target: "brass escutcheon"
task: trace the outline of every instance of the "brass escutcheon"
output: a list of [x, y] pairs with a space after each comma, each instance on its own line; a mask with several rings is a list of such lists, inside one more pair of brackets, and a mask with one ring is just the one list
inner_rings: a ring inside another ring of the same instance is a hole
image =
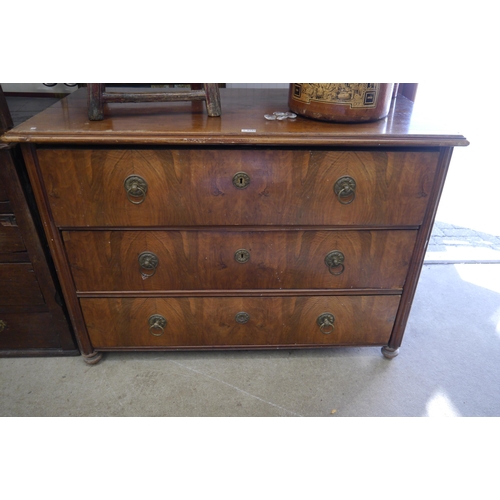
[[0, 320], [0, 332], [3, 332], [6, 327], [7, 327], [7, 323], [2, 320]]
[[130, 175], [125, 179], [124, 183], [124, 187], [129, 201], [134, 204], [140, 204], [144, 202], [148, 189], [148, 185], [144, 178], [137, 175]]
[[[154, 336], [159, 336], [163, 335], [165, 328], [167, 324], [167, 320], [162, 316], [158, 314], [153, 314], [148, 318], [149, 332]], [[161, 330], [157, 333], [155, 333], [156, 330]]]
[[141, 269], [143, 269], [148, 272], [141, 271], [141, 276], [143, 280], [152, 277], [155, 273], [159, 263], [159, 260], [156, 254], [147, 251], [141, 253], [138, 257], [138, 261]]
[[345, 204], [349, 204], [353, 202], [355, 198], [356, 194], [356, 182], [352, 177], [348, 176], [343, 176], [336, 181], [334, 187], [334, 191], [340, 203]]
[[239, 189], [245, 189], [250, 183], [250, 178], [248, 174], [244, 172], [237, 172], [233, 177], [232, 181], [234, 186]]
[[344, 271], [345, 267], [344, 266], [344, 254], [337, 250], [335, 250], [327, 254], [325, 258], [325, 263], [330, 273], [335, 276], [341, 275]]
[[322, 313], [317, 319], [317, 323], [320, 328], [320, 331], [324, 334], [330, 334], [333, 332], [334, 328], [334, 324], [335, 318], [333, 314], [329, 313]]
[[236, 314], [235, 319], [236, 322], [242, 324], [244, 324], [248, 322], [250, 318], [250, 316], [248, 313], [244, 312], [240, 312]]
[[250, 259], [250, 254], [248, 250], [244, 249], [240, 249], [235, 252], [234, 256], [235, 260], [239, 263], [245, 263], [249, 261]]

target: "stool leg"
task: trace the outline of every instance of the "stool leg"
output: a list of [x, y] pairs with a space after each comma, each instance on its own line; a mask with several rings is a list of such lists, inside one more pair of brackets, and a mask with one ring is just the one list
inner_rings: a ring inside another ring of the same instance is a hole
[[203, 84], [206, 96], [206, 102], [207, 112], [209, 116], [216, 117], [221, 115], [221, 110], [220, 95], [219, 88], [217, 83], [205, 83]]
[[103, 120], [104, 116], [103, 109], [103, 98], [102, 96], [105, 89], [105, 84], [99, 83], [88, 83], [88, 114], [89, 120], [94, 121]]

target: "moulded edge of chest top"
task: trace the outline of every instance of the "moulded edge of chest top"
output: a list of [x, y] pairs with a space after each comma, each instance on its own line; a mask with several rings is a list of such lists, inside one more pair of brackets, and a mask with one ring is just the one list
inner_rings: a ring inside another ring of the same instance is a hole
[[84, 133], [71, 135], [42, 133], [22, 134], [11, 131], [0, 138], [4, 143], [12, 142], [42, 144], [49, 144], [61, 146], [96, 145], [108, 146], [127, 145], [156, 146], [244, 146], [260, 146], [264, 147], [275, 146], [301, 146], [346, 147], [451, 147], [468, 146], [469, 142], [461, 135], [447, 136], [433, 135], [410, 136], [406, 135], [396, 136], [367, 135], [363, 136], [356, 134], [338, 137], [321, 135], [281, 135], [283, 136], [242, 134], [227, 135], [213, 134], [186, 135], [176, 134], [140, 134], [136, 133], [120, 134], [113, 133], [107, 134], [98, 134]]

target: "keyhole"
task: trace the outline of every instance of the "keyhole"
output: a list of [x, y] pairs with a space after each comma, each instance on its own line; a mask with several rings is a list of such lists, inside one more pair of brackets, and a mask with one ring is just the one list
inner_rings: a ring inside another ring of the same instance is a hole
[[235, 252], [234, 256], [235, 260], [239, 263], [245, 263], [249, 261], [250, 257], [250, 256], [249, 252], [245, 249], [240, 249]]
[[250, 182], [250, 178], [247, 173], [243, 172], [237, 172], [233, 177], [233, 184], [236, 188], [240, 189], [244, 189], [248, 186]]

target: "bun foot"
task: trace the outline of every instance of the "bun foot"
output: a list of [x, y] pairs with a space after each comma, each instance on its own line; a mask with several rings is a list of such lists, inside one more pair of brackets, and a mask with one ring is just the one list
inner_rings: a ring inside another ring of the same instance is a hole
[[387, 346], [385, 346], [381, 348], [381, 351], [384, 357], [388, 359], [392, 359], [398, 355], [399, 353], [399, 348], [395, 349], [391, 348]]
[[88, 355], [82, 354], [85, 362], [90, 365], [94, 365], [98, 363], [101, 359], [103, 354], [99, 352], [94, 352]]

